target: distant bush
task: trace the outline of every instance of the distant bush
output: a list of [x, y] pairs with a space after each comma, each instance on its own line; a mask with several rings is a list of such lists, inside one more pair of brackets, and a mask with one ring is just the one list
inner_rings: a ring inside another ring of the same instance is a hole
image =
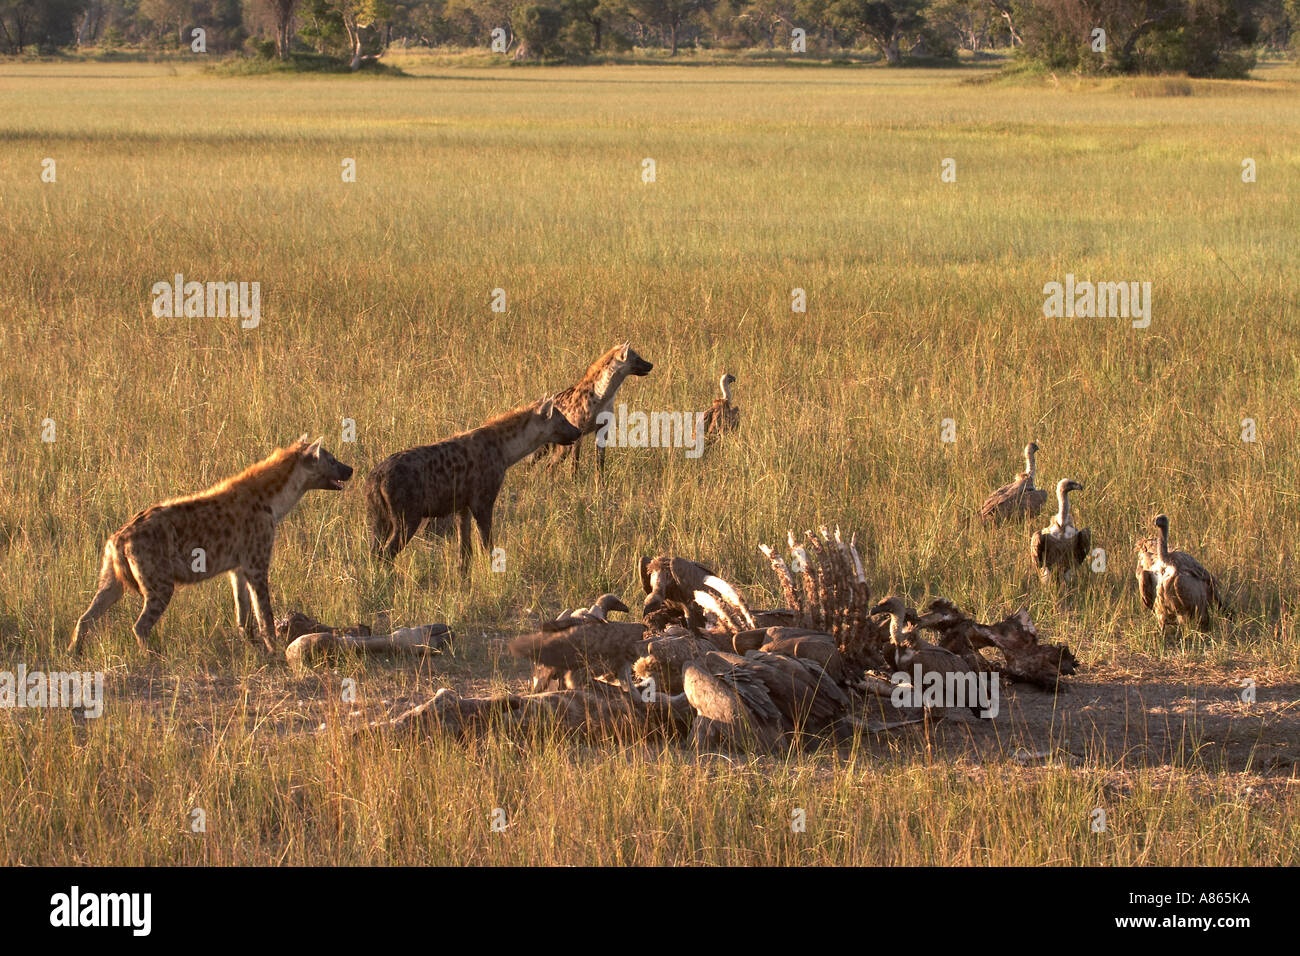
[[[1088, 74], [1111, 73], [1181, 73], [1195, 77], [1244, 78], [1257, 63], [1252, 48], [1260, 33], [1251, 5], [1233, 0], [1040, 0], [1018, 5], [1023, 42], [1018, 55], [1053, 70]], [[1104, 38], [1093, 39], [1097, 29], [1104, 30]]]
[[[523, 54], [531, 57], [550, 58], [564, 55], [565, 49], [561, 42], [561, 33], [565, 28], [565, 14], [562, 9], [540, 3], [530, 3], [515, 7], [511, 19], [514, 35], [519, 38]], [[570, 27], [577, 25], [571, 22]]]
[[357, 71], [351, 70], [350, 59], [322, 54], [295, 52], [286, 60], [281, 60], [274, 56], [274, 44], [272, 44], [272, 55], [236, 58], [224, 61], [209, 67], [212, 72], [227, 75], [252, 75], [278, 73], [312, 73], [347, 74], [355, 72], [399, 76], [407, 76], [405, 72], [397, 67], [374, 60], [364, 60]]

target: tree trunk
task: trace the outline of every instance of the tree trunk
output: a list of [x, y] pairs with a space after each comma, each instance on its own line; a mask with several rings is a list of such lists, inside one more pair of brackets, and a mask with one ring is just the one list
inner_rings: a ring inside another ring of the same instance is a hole
[[1012, 47], [1022, 45], [1023, 41], [1015, 26], [1010, 5], [1006, 0], [989, 0], [990, 4], [993, 8], [1006, 23], [1010, 34]]
[[348, 35], [352, 56], [350, 67], [354, 71], [360, 68], [362, 58], [361, 50], [362, 46], [360, 28], [354, 18], [344, 16], [344, 25]]
[[673, 23], [669, 25], [671, 53], [670, 51], [670, 56], [676, 56], [678, 46], [677, 33], [677, 25]]
[[77, 32], [76, 43], [77, 48], [80, 48], [86, 44], [88, 37], [93, 35], [92, 22], [94, 10], [94, 3], [87, 6]]
[[598, 19], [593, 20], [594, 34], [594, 50], [600, 50], [602, 41], [602, 21]]

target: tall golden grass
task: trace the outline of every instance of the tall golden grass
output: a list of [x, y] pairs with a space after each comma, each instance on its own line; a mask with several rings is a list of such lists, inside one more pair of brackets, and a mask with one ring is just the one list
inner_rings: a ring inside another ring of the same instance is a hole
[[[218, 581], [180, 593], [154, 633], [164, 661], [143, 661], [128, 630], [139, 605], [129, 598], [108, 617], [81, 666], [110, 675], [106, 717], [84, 723], [64, 714], [0, 713], [0, 860], [8, 862], [1214, 863], [1295, 859], [1295, 797], [1241, 798], [1236, 776], [1199, 764], [1194, 740], [1180, 766], [1129, 767], [1123, 754], [1091, 753], [1082, 768], [954, 765], [907, 746], [852, 756], [698, 762], [682, 753], [489, 740], [475, 746], [346, 738], [339, 681], [351, 675], [370, 706], [429, 695], [439, 684], [499, 689], [518, 676], [497, 638], [609, 589], [634, 599], [636, 556], [674, 551], [708, 561], [765, 605], [778, 599], [757, 544], [826, 521], [860, 533], [874, 591], [946, 596], [980, 616], [1027, 605], [1042, 630], [1095, 668], [1134, 660], [1296, 677], [1297, 395], [1295, 198], [1300, 181], [1298, 72], [1271, 66], [1254, 83], [1194, 83], [1190, 95], [1152, 95], [1150, 84], [965, 83], [971, 72], [622, 67], [444, 71], [430, 63], [412, 77], [227, 77], [165, 64], [0, 64], [0, 352], [0, 630], [7, 666], [72, 667], [62, 649], [92, 593], [103, 539], [146, 504], [209, 485], [306, 430], [359, 471], [345, 494], [309, 496], [280, 529], [271, 581], [275, 605], [343, 624], [391, 609], [395, 623], [450, 622], [460, 647], [431, 671], [360, 663], [304, 680], [258, 662], [235, 631], [228, 589]], [[436, 439], [571, 383], [602, 350], [626, 339], [657, 367], [619, 394], [634, 409], [706, 409], [720, 371], [735, 373], [743, 430], [699, 461], [674, 450], [610, 449], [604, 480], [525, 467], [511, 471], [496, 514], [507, 570], [458, 579], [454, 544], [416, 544], [389, 569], [368, 555], [359, 482], [389, 452]], [[987, 532], [972, 515], [987, 492], [1012, 477], [1027, 438], [1040, 442], [1040, 485], [1068, 476], [1086, 483], [1074, 504], [1110, 565], [1067, 596], [1039, 588], [1026, 559], [1028, 527]], [[1172, 538], [1224, 578], [1238, 613], [1210, 637], [1165, 642], [1131, 586], [1131, 549], [1158, 510], [1172, 516]], [[1042, 285], [1066, 276], [1153, 283], [1153, 324], [1141, 331], [1121, 319], [1043, 319]], [[242, 331], [234, 319], [154, 319], [150, 286], [173, 276], [262, 283], [262, 326]], [[1108, 835], [1089, 833], [1088, 812], [1129, 774]], [[190, 833], [191, 808], [207, 809], [207, 834]], [[808, 833], [789, 830], [793, 807], [808, 809]], [[487, 827], [493, 807], [508, 810], [504, 835]], [[807, 290], [807, 314], [790, 312], [792, 288]], [[339, 444], [342, 419], [356, 420], [357, 443]], [[506, 314], [488, 308], [494, 288], [507, 290]], [[40, 181], [43, 158], [57, 161], [57, 183]], [[358, 182], [341, 182], [343, 159], [357, 160]], [[940, 182], [943, 159], [956, 159], [957, 182]], [[1244, 158], [1257, 161], [1258, 182], [1240, 181]], [[641, 182], [643, 158], [656, 159], [657, 182]], [[942, 420], [954, 419], [957, 442], [940, 442]]]

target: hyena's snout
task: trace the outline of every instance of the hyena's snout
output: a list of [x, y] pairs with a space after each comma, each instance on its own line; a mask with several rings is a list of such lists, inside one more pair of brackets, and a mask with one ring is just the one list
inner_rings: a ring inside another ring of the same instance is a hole
[[568, 418], [557, 411], [559, 419], [555, 424], [556, 437], [555, 442], [562, 445], [570, 445], [577, 441], [582, 435], [582, 431], [571, 423]]
[[343, 490], [344, 483], [350, 479], [354, 472], [353, 468], [341, 462], [335, 461], [333, 470], [327, 477], [325, 488], [327, 490]]
[[322, 448], [317, 463], [317, 480], [315, 487], [322, 490], [332, 490], [339, 491], [343, 490], [344, 483], [352, 477], [354, 469], [336, 459]]

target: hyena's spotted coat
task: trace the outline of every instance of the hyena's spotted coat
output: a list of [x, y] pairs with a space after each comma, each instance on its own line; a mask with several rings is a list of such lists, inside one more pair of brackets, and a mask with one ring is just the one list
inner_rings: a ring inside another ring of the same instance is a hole
[[133, 630], [142, 649], [148, 650], [148, 634], [167, 607], [176, 585], [194, 583], [228, 571], [235, 597], [238, 624], [256, 644], [250, 617], [250, 597], [266, 651], [274, 654], [274, 628], [268, 577], [275, 528], [308, 490], [340, 490], [353, 472], [315, 442], [308, 445], [305, 435], [298, 442], [278, 450], [241, 473], [195, 495], [168, 500], [138, 513], [106, 542], [96, 596], [78, 622], [69, 649], [75, 655], [97, 619], [122, 597], [126, 587], [144, 596], [144, 606]]
[[[609, 350], [593, 363], [579, 381], [555, 396], [556, 404], [570, 421], [579, 428], [584, 436], [598, 430], [601, 423], [597, 420], [601, 413], [611, 411], [616, 393], [628, 375], [643, 376], [653, 370], [653, 364], [645, 360], [630, 348], [630, 342]], [[550, 453], [549, 467], [555, 467], [571, 449], [567, 447], [541, 449], [538, 458]], [[595, 454], [598, 472], [603, 470], [605, 448], [597, 442]], [[578, 470], [581, 444], [581, 439], [572, 445], [574, 475]]]
[[366, 479], [365, 496], [373, 550], [391, 559], [405, 547], [425, 519], [433, 521], [455, 515], [459, 517], [462, 572], [467, 569], [472, 549], [470, 518], [476, 523], [484, 549], [490, 549], [494, 504], [509, 467], [544, 444], [570, 444], [581, 435], [549, 398], [495, 417], [478, 428], [463, 432], [432, 445], [421, 446], [391, 455], [372, 470]]

